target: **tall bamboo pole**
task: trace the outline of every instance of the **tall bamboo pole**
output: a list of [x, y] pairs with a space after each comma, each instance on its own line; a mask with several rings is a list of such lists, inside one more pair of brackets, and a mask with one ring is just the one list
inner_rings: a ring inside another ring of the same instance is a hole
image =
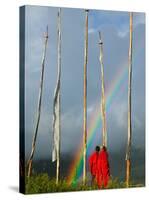
[[41, 73], [40, 79], [39, 94], [38, 100], [37, 111], [37, 119], [36, 123], [33, 137], [32, 146], [31, 152], [28, 162], [28, 175], [26, 176], [30, 177], [32, 172], [32, 163], [35, 150], [36, 143], [38, 130], [39, 126], [41, 111], [41, 105], [42, 99], [43, 87], [44, 73], [45, 63], [46, 53], [48, 38], [48, 28], [47, 26], [47, 31], [45, 35], [44, 47], [42, 60]]
[[102, 81], [101, 87], [102, 91], [101, 98], [101, 105], [102, 121], [102, 144], [105, 146], [107, 146], [107, 136], [106, 121], [106, 109], [105, 94], [105, 90], [104, 75], [104, 71], [103, 56], [103, 44], [101, 36], [101, 34], [99, 31], [99, 40], [100, 54], [99, 59], [101, 67], [101, 83]]
[[[58, 74], [59, 77], [58, 78], [60, 82], [61, 70], [61, 10], [59, 7], [58, 16], [58, 72], [59, 76]], [[57, 157], [56, 172], [56, 184], [60, 183], [59, 182], [60, 166], [60, 132], [59, 135], [59, 141], [57, 153], [58, 154]], [[58, 96], [59, 100], [58, 98], [59, 104], [59, 132], [61, 131], [60, 122], [60, 115], [61, 117], [60, 110], [61, 110], [60, 107], [61, 106], [60, 99], [60, 87], [59, 90], [59, 94]]]
[[128, 75], [128, 138], [127, 142], [126, 159], [126, 186], [129, 187], [130, 178], [131, 174], [131, 146], [132, 132], [131, 115], [131, 92], [132, 76], [132, 43], [133, 27], [133, 15], [134, 14], [130, 13], [130, 28], [129, 41], [130, 39], [129, 44], [129, 58]]
[[83, 148], [84, 146], [83, 151], [83, 183], [85, 186], [86, 180], [86, 158], [87, 142], [87, 70], [88, 54], [88, 14], [89, 10], [85, 10], [86, 15], [85, 20], [85, 39], [84, 56], [84, 110], [83, 127]]

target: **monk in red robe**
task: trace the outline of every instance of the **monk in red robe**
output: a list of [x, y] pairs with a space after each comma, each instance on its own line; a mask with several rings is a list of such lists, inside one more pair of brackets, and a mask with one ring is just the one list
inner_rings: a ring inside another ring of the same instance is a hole
[[106, 188], [108, 184], [108, 182], [110, 178], [110, 171], [108, 158], [108, 154], [107, 150], [105, 146], [103, 146], [103, 147], [99, 154], [99, 157], [97, 165], [96, 177], [98, 186], [100, 189], [103, 185], [104, 187], [105, 188]]
[[91, 173], [92, 177], [91, 185], [92, 184], [94, 184], [96, 176], [97, 176], [97, 171], [100, 171], [96, 168], [98, 168], [98, 164], [99, 154], [100, 148], [101, 147], [97, 146], [96, 145], [95, 152], [93, 152], [89, 158], [89, 169]]

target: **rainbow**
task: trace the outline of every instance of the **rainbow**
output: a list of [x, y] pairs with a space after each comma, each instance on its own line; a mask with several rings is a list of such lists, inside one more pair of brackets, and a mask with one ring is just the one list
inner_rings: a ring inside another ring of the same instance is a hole
[[[107, 87], [106, 94], [106, 113], [108, 113], [110, 109], [110, 107], [116, 95], [116, 93], [120, 91], [120, 89], [126, 86], [126, 81], [128, 77], [128, 61], [127, 61], [123, 63], [123, 64], [119, 69], [113, 79], [112, 83], [108, 89]], [[87, 158], [91, 149], [93, 142], [100, 130], [102, 126], [102, 121], [101, 116], [99, 110], [99, 102], [96, 102], [93, 114], [90, 118], [91, 119], [89, 124], [87, 132], [88, 132], [87, 151]], [[83, 140], [80, 145], [73, 161], [70, 166], [69, 170], [68, 179], [68, 184], [77, 184], [77, 182], [82, 175], [83, 169]], [[137, 47], [133, 53], [133, 60], [135, 60], [138, 56], [140, 51], [139, 50]]]
[[[129, 64], [125, 63], [120, 69], [115, 76], [110, 87], [107, 89], [106, 96], [106, 112], [108, 112], [111, 105], [113, 101], [116, 94], [119, 90], [124, 84], [125, 80], [127, 79], [127, 75], [128, 69], [126, 66]], [[71, 164], [68, 177], [68, 184], [77, 184], [77, 180], [81, 177], [82, 173], [83, 165], [83, 147], [82, 143], [81, 143], [76, 154], [75, 158]], [[101, 128], [102, 122], [101, 116], [99, 110], [99, 102], [97, 102], [95, 108], [95, 112], [94, 112], [92, 117], [90, 118], [92, 119], [89, 125], [88, 129], [88, 133], [87, 152], [87, 157], [92, 145], [94, 139], [97, 133], [97, 128], [98, 130]]]

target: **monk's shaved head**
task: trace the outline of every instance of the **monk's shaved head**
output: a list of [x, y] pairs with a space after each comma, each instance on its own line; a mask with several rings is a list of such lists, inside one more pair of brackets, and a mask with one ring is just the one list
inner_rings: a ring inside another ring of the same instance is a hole
[[97, 145], [95, 149], [98, 153], [100, 151], [100, 147], [98, 146]]

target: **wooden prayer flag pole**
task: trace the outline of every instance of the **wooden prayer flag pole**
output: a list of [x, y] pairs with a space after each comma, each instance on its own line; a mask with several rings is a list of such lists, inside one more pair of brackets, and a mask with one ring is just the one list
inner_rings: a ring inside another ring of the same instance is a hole
[[129, 42], [129, 56], [128, 60], [129, 58], [128, 73], [128, 137], [127, 142], [126, 159], [126, 187], [129, 187], [131, 172], [131, 147], [132, 133], [131, 110], [131, 93], [132, 77], [132, 47], [133, 31], [133, 15], [134, 14], [130, 13], [130, 25]]
[[[59, 8], [58, 15], [58, 66], [59, 76], [58, 74], [59, 78], [59, 84], [60, 84], [61, 68], [61, 8]], [[58, 146], [57, 155], [56, 173], [56, 184], [60, 183], [59, 182], [60, 166], [60, 133], [61, 131], [60, 122], [61, 124], [60, 117], [61, 116], [60, 109], [61, 111], [60, 106], [60, 85], [59, 87], [59, 96], [58, 94], [59, 102], [59, 139], [58, 144], [59, 142]]]
[[34, 134], [33, 136], [32, 147], [30, 156], [28, 162], [28, 172], [27, 176], [30, 177], [32, 173], [32, 163], [35, 150], [36, 143], [38, 131], [40, 119], [41, 111], [41, 104], [42, 100], [43, 86], [44, 74], [45, 62], [46, 54], [48, 39], [48, 25], [47, 27], [47, 31], [45, 35], [44, 47], [42, 60], [41, 71], [40, 81], [39, 92], [38, 102], [37, 109], [37, 120], [35, 126]]
[[101, 69], [101, 83], [102, 81], [101, 88], [102, 92], [101, 97], [101, 106], [102, 122], [102, 142], [103, 146], [106, 146], [107, 148], [107, 136], [106, 121], [106, 107], [105, 94], [105, 90], [104, 75], [104, 71], [103, 56], [103, 44], [101, 36], [101, 34], [99, 31], [99, 40], [100, 54], [99, 58]]
[[85, 185], [86, 181], [86, 167], [87, 169], [86, 160], [87, 143], [87, 70], [88, 54], [88, 14], [89, 10], [85, 10], [86, 15], [85, 20], [85, 39], [84, 56], [84, 101], [83, 99], [84, 104], [83, 111], [84, 111], [83, 120], [83, 185]]
[[52, 162], [55, 162], [56, 160], [56, 184], [60, 183], [59, 182], [60, 170], [60, 148], [61, 130], [61, 104], [60, 99], [61, 81], [61, 10], [59, 7], [58, 14], [58, 21], [57, 32], [58, 40], [57, 53], [58, 57], [57, 62], [57, 80], [55, 89], [54, 93], [53, 110], [53, 141], [52, 158]]

